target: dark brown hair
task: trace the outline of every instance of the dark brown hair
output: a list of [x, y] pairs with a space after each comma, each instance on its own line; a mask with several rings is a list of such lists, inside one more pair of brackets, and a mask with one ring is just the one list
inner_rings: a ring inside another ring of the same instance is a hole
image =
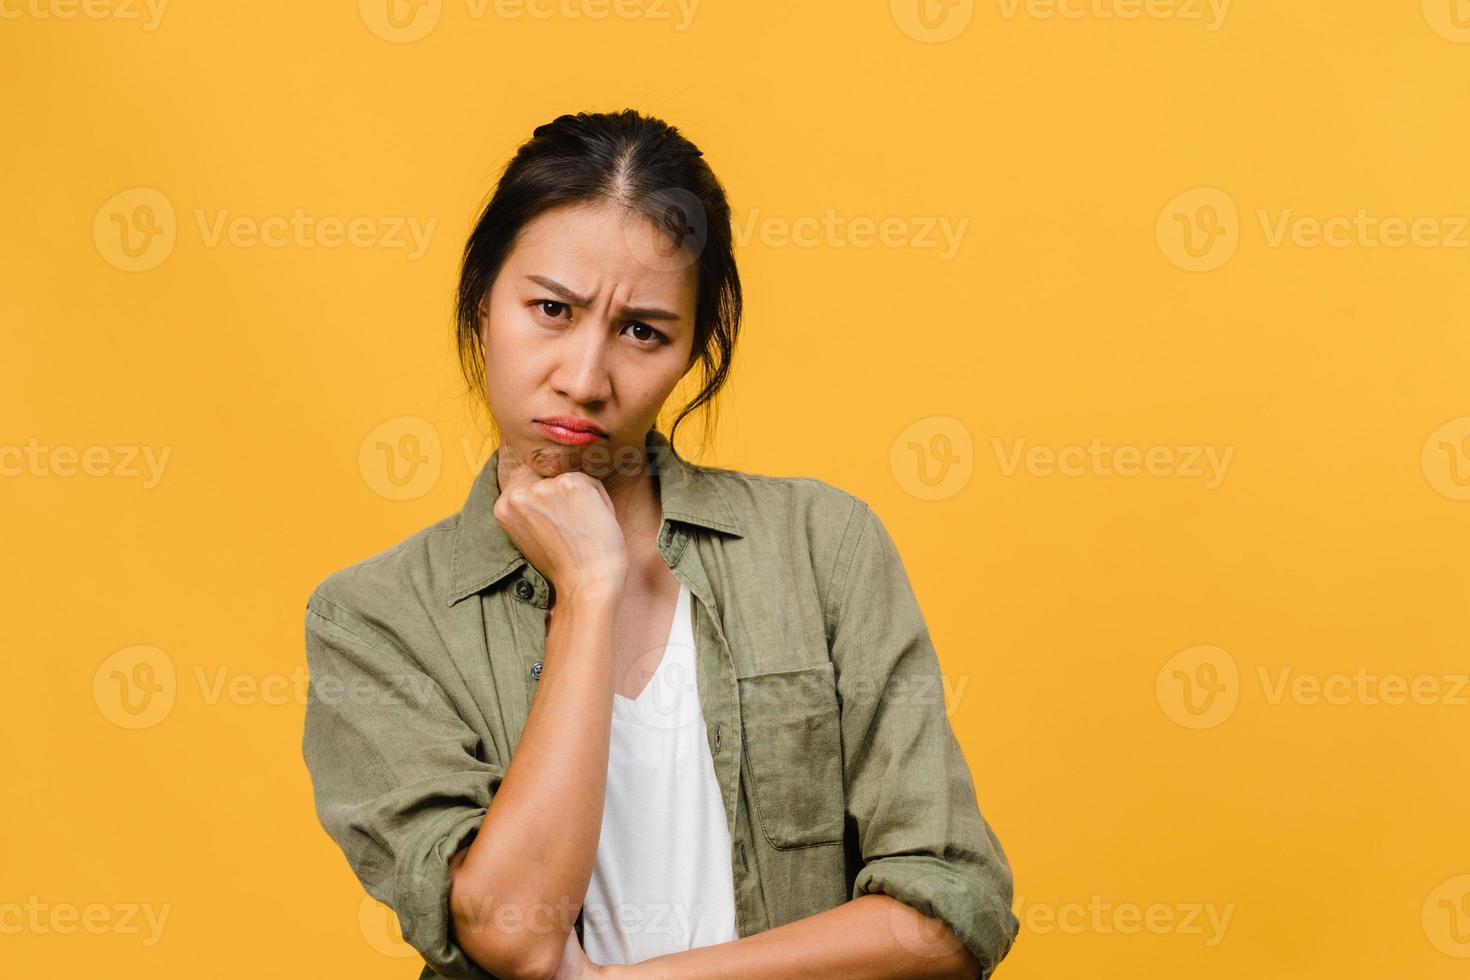
[[559, 205], [610, 201], [650, 219], [669, 233], [680, 261], [697, 263], [697, 293], [693, 347], [701, 365], [703, 385], [697, 396], [680, 410], [669, 434], [670, 444], [681, 421], [705, 405], [703, 436], [706, 445], [713, 429], [713, 399], [726, 382], [742, 313], [742, 293], [732, 245], [730, 211], [723, 188], [704, 159], [701, 150], [666, 122], [625, 108], [622, 112], [564, 114], [538, 127], [507, 164], [465, 245], [457, 293], [456, 344], [465, 382], [489, 415], [483, 349], [479, 336], [479, 309], [523, 227], [543, 211]]

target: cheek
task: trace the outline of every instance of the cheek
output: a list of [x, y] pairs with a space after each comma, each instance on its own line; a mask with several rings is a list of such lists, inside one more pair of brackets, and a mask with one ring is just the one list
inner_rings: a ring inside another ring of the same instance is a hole
[[629, 389], [639, 392], [639, 400], [651, 402], [666, 399], [675, 389], [684, 373], [688, 356], [671, 347], [667, 349], [656, 364], [650, 359], [637, 367], [630, 379]]
[[516, 302], [510, 301], [491, 308], [489, 321], [483, 325], [487, 363], [492, 356], [513, 373], [517, 367], [524, 369], [528, 361], [535, 359], [542, 346], [534, 343], [532, 333], [534, 326], [529, 314], [520, 308]]

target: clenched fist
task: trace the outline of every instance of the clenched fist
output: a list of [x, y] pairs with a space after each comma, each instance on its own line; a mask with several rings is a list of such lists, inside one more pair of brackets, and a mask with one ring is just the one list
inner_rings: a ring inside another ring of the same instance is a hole
[[492, 511], [498, 523], [525, 557], [552, 584], [560, 598], [587, 589], [619, 594], [625, 584], [628, 562], [626, 543], [609, 495], [600, 480], [577, 470], [543, 477], [508, 444], [502, 446], [497, 472], [500, 492]]

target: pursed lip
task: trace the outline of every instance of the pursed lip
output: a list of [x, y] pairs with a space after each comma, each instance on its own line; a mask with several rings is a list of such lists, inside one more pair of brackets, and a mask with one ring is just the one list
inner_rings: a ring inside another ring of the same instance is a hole
[[606, 437], [607, 432], [590, 420], [578, 416], [558, 415], [537, 418], [532, 420], [560, 427], [572, 431], [587, 432]]

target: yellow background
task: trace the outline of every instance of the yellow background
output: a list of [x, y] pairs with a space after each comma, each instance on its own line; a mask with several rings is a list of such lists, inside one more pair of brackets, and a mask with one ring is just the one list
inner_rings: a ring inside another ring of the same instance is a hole
[[[0, 970], [11, 976], [415, 977], [418, 964], [315, 821], [301, 743], [304, 599], [322, 577], [458, 509], [487, 448], [460, 393], [449, 336], [458, 250], [498, 169], [534, 126], [565, 111], [637, 108], [670, 120], [699, 144], [732, 196], [748, 309], [716, 444], [702, 461], [761, 473], [819, 476], [869, 500], [896, 538], [934, 636], [983, 808], [1011, 857], [1023, 932], [999, 974], [1008, 977], [1461, 977], [1470, 963], [1470, 850], [1466, 843], [1466, 548], [1470, 525], [1470, 236], [1465, 103], [1470, 80], [1470, 9], [1441, 2], [1234, 2], [1220, 21], [1202, 0], [1107, 3], [1038, 4], [699, 3], [686, 24], [672, 0], [632, 0], [598, 20], [591, 0], [479, 8], [463, 0], [404, 9], [395, 29], [382, 2], [171, 4], [153, 24], [143, 4], [3, 0], [4, 138], [2, 455], [5, 797], [0, 813]], [[436, 221], [426, 251], [300, 239], [279, 248], [205, 234], [222, 213], [254, 224], [299, 210], [313, 218]], [[1308, 225], [1277, 238], [1279, 221], [1354, 217], [1422, 222], [1420, 241], [1389, 248], [1363, 230], [1314, 246]], [[1110, 452], [1158, 450], [1161, 469], [1128, 477], [1087, 461], [1066, 475], [1014, 447], [1076, 454], [1095, 440]], [[405, 500], [380, 462], [408, 434], [430, 468]], [[117, 221], [173, 234], [166, 256], [126, 256]], [[123, 682], [153, 686], [155, 717], [131, 728]], [[845, 224], [795, 243], [783, 235], [831, 212]], [[1212, 486], [1188, 447], [1231, 454]], [[864, 243], [852, 219], [892, 220], [888, 240]], [[952, 255], [927, 245], [943, 222], [965, 229]], [[156, 481], [125, 447], [170, 453]], [[141, 908], [168, 917], [151, 935]], [[93, 465], [69, 471], [66, 448]]]

